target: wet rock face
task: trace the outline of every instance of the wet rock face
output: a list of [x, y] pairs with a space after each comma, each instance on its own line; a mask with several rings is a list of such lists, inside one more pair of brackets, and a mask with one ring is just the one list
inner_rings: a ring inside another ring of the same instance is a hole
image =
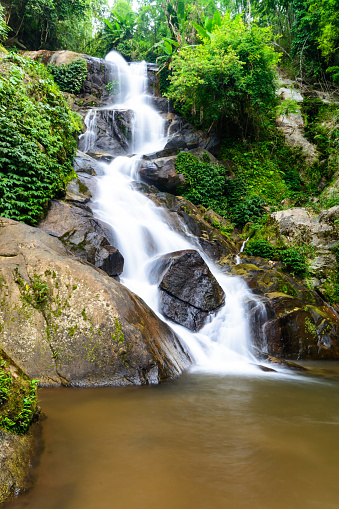
[[339, 314], [321, 298], [318, 293], [309, 289], [292, 277], [268, 266], [267, 261], [249, 257], [246, 262], [231, 268], [232, 273], [243, 277], [251, 289], [258, 297], [264, 307], [264, 311], [252, 302], [248, 307], [248, 312], [254, 345], [260, 350], [274, 356], [290, 359], [339, 359]]
[[225, 301], [225, 295], [222, 289], [210, 271], [208, 267], [198, 252], [193, 250], [187, 250], [167, 254], [157, 259], [153, 266], [152, 277], [159, 282], [161, 309], [162, 313], [173, 321], [182, 325], [193, 331], [200, 330], [205, 323], [208, 316], [222, 306]]
[[41, 385], [50, 386], [63, 384], [77, 386], [110, 385], [136, 385], [154, 383], [173, 378], [189, 365], [190, 361], [175, 333], [150, 310], [142, 300], [99, 269], [83, 263], [70, 254], [59, 239], [46, 234], [43, 230], [1, 217], [0, 228], [0, 276], [3, 283], [0, 289], [0, 297], [3, 304], [0, 310], [0, 346], [29, 377], [39, 379]]

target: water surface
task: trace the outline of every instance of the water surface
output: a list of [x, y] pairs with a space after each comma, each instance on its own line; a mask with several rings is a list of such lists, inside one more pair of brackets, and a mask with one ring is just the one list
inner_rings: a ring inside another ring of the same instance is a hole
[[[38, 482], [33, 490], [9, 505], [10, 509], [169, 509], [337, 509], [339, 489], [339, 378], [329, 374], [329, 378], [297, 376], [276, 378], [270, 373], [256, 377], [224, 376], [201, 374], [188, 374], [169, 384], [150, 387], [81, 389], [45, 389], [40, 391], [41, 404], [48, 417], [44, 424], [45, 448], [38, 471]], [[328, 363], [326, 367], [339, 373], [338, 363]]]

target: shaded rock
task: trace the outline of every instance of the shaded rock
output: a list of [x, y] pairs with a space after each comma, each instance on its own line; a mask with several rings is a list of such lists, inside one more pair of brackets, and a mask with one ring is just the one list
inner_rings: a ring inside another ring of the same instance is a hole
[[317, 292], [309, 289], [288, 274], [284, 274], [275, 268], [271, 269], [267, 266], [267, 261], [263, 261], [263, 268], [249, 263], [231, 266], [231, 272], [244, 278], [251, 289], [259, 298], [264, 310], [256, 303], [249, 304], [248, 311], [254, 344], [260, 350], [270, 355], [292, 359], [339, 359], [339, 316], [334, 309], [325, 302]]
[[104, 152], [114, 157], [124, 155], [129, 151], [132, 137], [134, 114], [132, 110], [117, 110], [101, 109], [99, 110], [92, 110], [85, 119], [85, 123], [87, 127], [87, 131], [83, 134], [79, 140], [79, 149], [94, 157], [96, 152]]
[[175, 194], [182, 191], [187, 185], [186, 179], [183, 175], [176, 172], [175, 163], [177, 156], [172, 156], [165, 158], [161, 158], [150, 161], [145, 160], [141, 162], [139, 172], [141, 179], [150, 184], [156, 186], [158, 190]]
[[29, 377], [39, 379], [41, 385], [51, 386], [60, 384], [78, 386], [105, 385], [125, 385], [155, 383], [175, 377], [189, 365], [189, 358], [173, 331], [150, 310], [140, 298], [98, 269], [82, 263], [69, 255], [64, 245], [59, 240], [48, 235], [40, 229], [2, 218], [0, 229], [0, 271], [3, 284], [0, 291], [2, 303], [0, 314], [0, 346]]
[[114, 237], [109, 227], [102, 222], [94, 218], [90, 211], [59, 201], [52, 201], [51, 206], [46, 218], [39, 225], [40, 228], [50, 235], [58, 237], [76, 257], [83, 261], [88, 262], [100, 268], [106, 272], [111, 276], [121, 274], [123, 267], [123, 258], [119, 251], [111, 245], [115, 242]]
[[40, 435], [41, 432], [39, 423], [35, 423], [31, 427], [27, 434], [20, 436], [0, 429], [0, 504], [7, 502], [19, 494], [31, 488], [35, 480], [32, 471], [32, 467], [36, 462], [41, 453], [42, 447]]
[[119, 250], [114, 247], [110, 245], [106, 245], [98, 250], [95, 256], [95, 265], [101, 269], [105, 272], [110, 276], [116, 276], [120, 275], [123, 271], [124, 263], [124, 259]]
[[[198, 149], [199, 148], [206, 150], [214, 154], [218, 152], [220, 145], [220, 140], [216, 135], [207, 133], [203, 131], [198, 131], [190, 124], [184, 124], [180, 130], [172, 129], [170, 122], [168, 129], [173, 133], [169, 138], [164, 148], [160, 151], [145, 156], [145, 159], [154, 159], [177, 155], [181, 151]], [[176, 118], [172, 120], [179, 129], [180, 124]]]
[[160, 294], [161, 310], [163, 314], [172, 320], [194, 331], [201, 329], [205, 323], [207, 318], [210, 313], [214, 312], [224, 304], [225, 299], [225, 295], [222, 289], [210, 271], [208, 267], [198, 252], [193, 250], [187, 250], [167, 254], [158, 258], [154, 264], [152, 270], [152, 277], [159, 282]]

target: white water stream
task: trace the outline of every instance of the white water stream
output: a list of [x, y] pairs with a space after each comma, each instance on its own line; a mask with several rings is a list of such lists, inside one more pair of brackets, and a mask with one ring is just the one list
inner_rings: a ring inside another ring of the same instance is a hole
[[[125, 264], [121, 280], [123, 284], [138, 295], [164, 320], [159, 310], [157, 285], [150, 284], [150, 262], [159, 255], [185, 249], [199, 249], [192, 236], [192, 243], [170, 228], [164, 220], [164, 210], [156, 207], [154, 203], [142, 194], [132, 188], [132, 182], [138, 179], [138, 165], [142, 155], [160, 150], [166, 145], [165, 123], [162, 117], [151, 107], [150, 99], [147, 95], [147, 68], [145, 63], [133, 63], [128, 65], [118, 53], [112, 52], [106, 58], [118, 71], [119, 90], [115, 98], [115, 103], [107, 109], [114, 110], [124, 110], [129, 109], [134, 111], [134, 123], [130, 153], [135, 155], [128, 157], [117, 157], [109, 164], [103, 164], [104, 174], [98, 178], [98, 192], [94, 202], [94, 212], [97, 218], [101, 219], [112, 227], [116, 241], [116, 246], [124, 256]], [[199, 251], [226, 294], [226, 304], [204, 327], [199, 333], [194, 333], [179, 325], [167, 322], [171, 326], [187, 345], [196, 363], [193, 369], [219, 373], [259, 374], [258, 368], [253, 365], [255, 361], [249, 350], [251, 339], [245, 311], [245, 300], [255, 298], [241, 278], [224, 275], [206, 256], [203, 252]], [[84, 140], [87, 148], [93, 145], [94, 124], [96, 116], [93, 111], [87, 116], [91, 120], [88, 138]]]

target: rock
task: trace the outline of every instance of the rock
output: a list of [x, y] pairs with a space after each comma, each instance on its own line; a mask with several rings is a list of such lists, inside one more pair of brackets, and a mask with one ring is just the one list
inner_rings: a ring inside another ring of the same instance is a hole
[[66, 195], [65, 197], [67, 201], [73, 201], [81, 203], [85, 203], [89, 201], [92, 195], [87, 186], [82, 182], [81, 182], [79, 178], [76, 178], [67, 183], [66, 190]]
[[[82, 86], [81, 94], [78, 97], [78, 105], [79, 103], [79, 99], [85, 101], [90, 96], [94, 97], [97, 100], [102, 100], [95, 105], [101, 105], [107, 101], [111, 101], [111, 97], [106, 89], [107, 84], [117, 78], [117, 74], [111, 64], [102, 59], [66, 50], [56, 51], [41, 50], [35, 51], [24, 52], [23, 55], [34, 60], [39, 61], [46, 65], [50, 63], [56, 65], [68, 64], [79, 58], [86, 60], [87, 66], [87, 76]], [[88, 106], [93, 106], [93, 99]], [[83, 102], [81, 106], [86, 106]]]
[[110, 276], [116, 276], [120, 275], [123, 271], [124, 263], [124, 259], [119, 250], [114, 247], [110, 245], [106, 245], [99, 249], [95, 256], [95, 266], [101, 269], [105, 272]]
[[[102, 175], [103, 171], [102, 168], [102, 164], [92, 157], [78, 150], [76, 156], [73, 161], [73, 168], [76, 173], [80, 172], [85, 173], [92, 176]], [[113, 158], [110, 156], [110, 160]]]
[[123, 270], [124, 260], [120, 252], [110, 244], [115, 242], [114, 237], [109, 226], [94, 218], [92, 214], [89, 210], [84, 210], [78, 207], [58, 201], [52, 201], [51, 206], [46, 218], [39, 225], [40, 228], [50, 235], [58, 237], [71, 252], [79, 259], [90, 263], [103, 270], [110, 276], [116, 276], [121, 274]]
[[154, 263], [152, 269], [152, 277], [159, 283], [160, 293], [161, 312], [170, 319], [194, 331], [200, 330], [205, 323], [208, 316], [222, 306], [225, 300], [225, 295], [222, 289], [210, 271], [203, 259], [197, 251], [191, 250], [187, 250], [167, 254], [158, 258]]
[[32, 473], [32, 467], [40, 455], [42, 447], [40, 435], [40, 424], [38, 423], [32, 425], [28, 433], [21, 436], [0, 429], [0, 504], [7, 502], [19, 494], [27, 490], [33, 486], [34, 480]]
[[[10, 497], [17, 495], [31, 486], [33, 478], [30, 469], [40, 451], [40, 410], [36, 404], [36, 399], [29, 403], [26, 398], [31, 392], [31, 383], [28, 378], [0, 348], [0, 372], [2, 388], [7, 385], [8, 391], [0, 391], [0, 505]], [[6, 419], [14, 425], [21, 425], [21, 430], [24, 434], [18, 435], [15, 428], [10, 431], [5, 429]], [[21, 412], [26, 410], [30, 420], [26, 424]], [[8, 376], [11, 383], [4, 383]]]
[[[185, 124], [180, 123], [176, 117], [169, 123], [168, 131], [173, 133], [169, 138], [164, 148], [160, 151], [144, 156], [145, 159], [154, 159], [177, 155], [181, 151], [192, 150], [200, 148], [210, 152], [215, 155], [218, 151], [220, 147], [220, 139], [214, 134], [210, 134], [203, 131], [197, 131], [192, 125], [187, 123]], [[180, 130], [172, 129], [171, 122], [174, 122]]]
[[249, 263], [232, 266], [231, 272], [244, 278], [251, 289], [259, 298], [260, 307], [257, 300], [248, 304], [248, 313], [254, 344], [261, 351], [270, 355], [291, 359], [339, 359], [339, 316], [334, 309], [325, 302], [316, 292], [309, 289], [287, 274], [283, 274], [279, 270], [267, 268], [267, 262], [263, 262], [264, 269]]
[[139, 173], [142, 180], [149, 184], [156, 186], [158, 190], [175, 194], [182, 191], [187, 185], [186, 179], [183, 175], [176, 172], [175, 163], [177, 156], [170, 156], [170, 157], [155, 159], [151, 161], [143, 160], [140, 166]]
[[335, 280], [337, 272], [337, 262], [334, 250], [339, 241], [339, 227], [336, 221], [339, 216], [339, 206], [336, 206], [316, 214], [304, 208], [295, 208], [283, 210], [271, 214], [272, 224], [268, 223], [268, 229], [271, 229], [273, 242], [293, 247], [295, 245], [307, 245], [313, 248], [308, 257], [308, 265], [309, 273], [315, 289], [323, 295], [325, 299], [330, 300], [334, 291], [333, 284]]
[[111, 162], [114, 158], [115, 157], [111, 154], [106, 152], [96, 151], [89, 151], [87, 155], [97, 161], [107, 163]]
[[173, 229], [190, 239], [191, 242], [196, 242], [197, 248], [202, 249], [213, 261], [217, 261], [228, 256], [234, 257], [237, 252], [234, 241], [229, 235], [225, 236], [216, 228], [209, 224], [209, 219], [204, 220], [204, 212], [200, 209], [184, 198], [167, 193], [160, 192], [153, 186], [149, 186], [142, 182], [136, 182], [132, 185], [135, 189], [147, 195], [157, 206], [165, 209], [164, 212], [166, 220]]
[[173, 378], [189, 365], [189, 357], [174, 332], [151, 311], [141, 299], [101, 271], [70, 256], [61, 241], [48, 235], [44, 231], [2, 217], [0, 231], [0, 266], [2, 286], [0, 291], [2, 303], [0, 314], [0, 346], [29, 377], [39, 379], [42, 386], [64, 385], [81, 386], [106, 385], [126, 385], [154, 383]]
[[[132, 134], [134, 115], [133, 110], [115, 110], [101, 109], [91, 112], [91, 118], [85, 117], [85, 123], [87, 126], [87, 131], [81, 137], [79, 141], [79, 149], [87, 153], [93, 157], [96, 152], [104, 152], [113, 157], [124, 155], [129, 151], [132, 138]], [[95, 127], [90, 124], [95, 121]], [[90, 141], [87, 139], [90, 135]]]

